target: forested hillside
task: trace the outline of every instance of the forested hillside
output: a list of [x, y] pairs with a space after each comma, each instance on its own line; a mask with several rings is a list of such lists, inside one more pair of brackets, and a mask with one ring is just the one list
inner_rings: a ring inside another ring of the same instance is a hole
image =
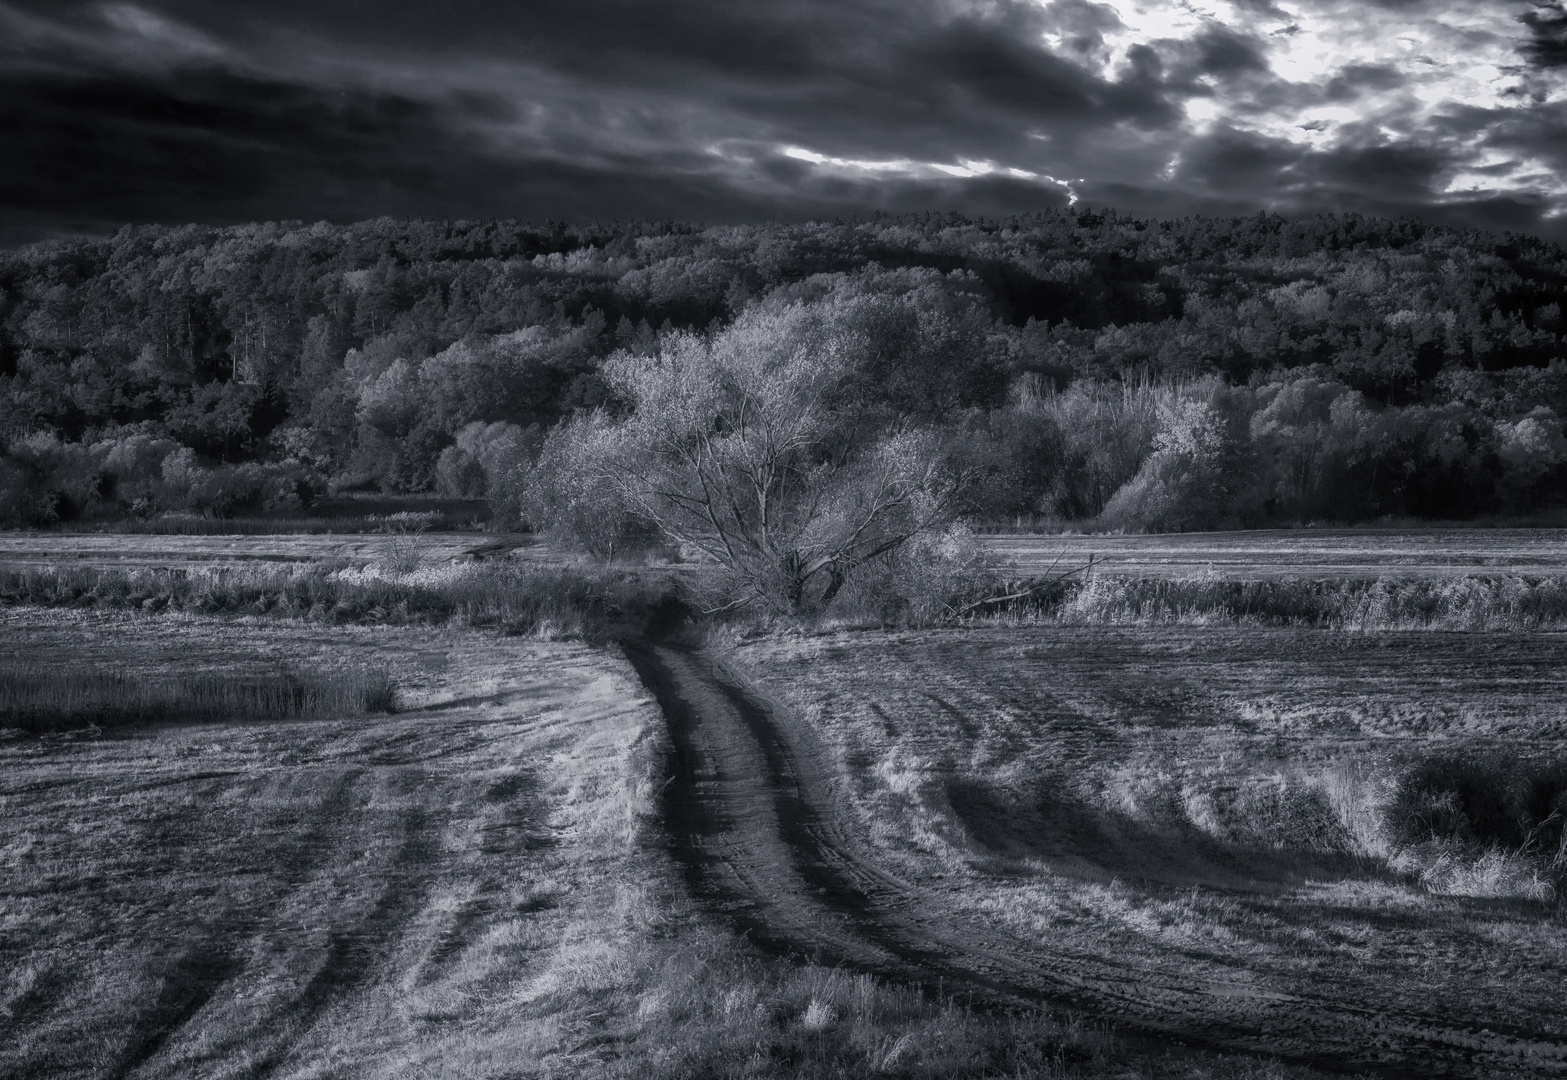
[[698, 338], [733, 349], [766, 334], [775, 348], [825, 357], [857, 400], [856, 424], [919, 433], [962, 477], [970, 516], [1162, 529], [1532, 512], [1567, 502], [1566, 250], [1542, 241], [1359, 217], [1134, 220], [1107, 211], [984, 222], [943, 216], [708, 228], [666, 223], [537, 226], [505, 221], [126, 228], [109, 240], [56, 241], [0, 254], [0, 517], [14, 526], [176, 511], [228, 515], [306, 504], [330, 489], [488, 495], [505, 516], [538, 517], [561, 500], [528, 496], [563, 418], [624, 415], [633, 404], [600, 375], [607, 361], [624, 374]]

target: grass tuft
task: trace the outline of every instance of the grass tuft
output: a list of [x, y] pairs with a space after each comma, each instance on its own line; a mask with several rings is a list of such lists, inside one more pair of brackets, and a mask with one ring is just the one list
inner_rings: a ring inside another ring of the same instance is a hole
[[1529, 763], [1497, 757], [1438, 757], [1419, 764], [1403, 779], [1386, 813], [1390, 832], [1405, 844], [1433, 846], [1454, 857], [1469, 855], [1469, 862], [1487, 867], [1493, 877], [1515, 868], [1513, 864], [1545, 874], [1559, 888], [1567, 879], [1567, 762]]
[[158, 677], [113, 670], [83, 670], [14, 662], [0, 665], [0, 726], [38, 732], [94, 726], [109, 727], [158, 722], [176, 723], [329, 718], [395, 712], [396, 684], [387, 672], [376, 670], [354, 670], [325, 673], [282, 672], [260, 675], [188, 674]]

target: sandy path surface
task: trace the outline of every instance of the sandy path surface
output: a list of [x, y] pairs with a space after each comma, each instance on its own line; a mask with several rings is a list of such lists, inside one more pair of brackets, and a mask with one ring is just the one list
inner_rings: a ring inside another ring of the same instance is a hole
[[750, 690], [738, 675], [697, 651], [668, 643], [628, 645], [627, 656], [664, 711], [672, 732], [672, 777], [666, 797], [667, 822], [690, 885], [702, 901], [773, 951], [808, 956], [921, 984], [939, 984], [1002, 1003], [1053, 1002], [1103, 1018], [1131, 1037], [1172, 1038], [1206, 1048], [1272, 1054], [1298, 1063], [1391, 1076], [1557, 1076], [1567, 1074], [1567, 1030], [1464, 1023], [1459, 1017], [1363, 1005], [1324, 993], [1275, 991], [1206, 956], [1123, 954], [1072, 938], [1023, 937], [996, 925], [964, 919], [937, 885], [901, 879], [875, 862], [844, 803], [841, 778], [809, 731]]

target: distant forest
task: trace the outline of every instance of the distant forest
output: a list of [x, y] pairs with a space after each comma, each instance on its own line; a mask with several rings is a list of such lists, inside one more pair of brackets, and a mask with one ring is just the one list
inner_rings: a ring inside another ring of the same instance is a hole
[[375, 490], [485, 497], [513, 524], [543, 526], [528, 489], [563, 419], [624, 415], [632, 406], [602, 374], [749, 327], [810, 327], [796, 348], [829, 355], [860, 402], [855, 422], [936, 434], [923, 444], [953, 463], [972, 520], [1158, 530], [1532, 513], [1567, 504], [1567, 250], [1542, 240], [1359, 217], [1146, 220], [1082, 210], [991, 222], [944, 216], [716, 227], [650, 222], [587, 225], [372, 220], [354, 225], [128, 226], [109, 239], [58, 240], [0, 253], [0, 522], [15, 526], [179, 512], [227, 516], [306, 506], [329, 491]]

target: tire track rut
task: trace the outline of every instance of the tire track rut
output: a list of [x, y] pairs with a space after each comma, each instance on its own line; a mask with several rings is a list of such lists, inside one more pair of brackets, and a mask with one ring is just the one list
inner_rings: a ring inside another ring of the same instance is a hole
[[1152, 1046], [1174, 1042], [1209, 1050], [1266, 1054], [1328, 1070], [1394, 1077], [1463, 1076], [1567, 1076], [1567, 1044], [1551, 1034], [1463, 1026], [1449, 1018], [1377, 1011], [1344, 1001], [1182, 981], [1176, 972], [1051, 948], [1050, 941], [998, 940], [1000, 931], [955, 925], [940, 896], [886, 872], [860, 854], [850, 837], [835, 770], [808, 731], [773, 710], [737, 676], [697, 649], [660, 636], [623, 642], [627, 658], [664, 712], [670, 733], [669, 781], [663, 806], [672, 846], [694, 896], [770, 953], [846, 966], [934, 990], [938, 987], [970, 993], [977, 1005], [1055, 1004], [1107, 1020], [1125, 1040]]

